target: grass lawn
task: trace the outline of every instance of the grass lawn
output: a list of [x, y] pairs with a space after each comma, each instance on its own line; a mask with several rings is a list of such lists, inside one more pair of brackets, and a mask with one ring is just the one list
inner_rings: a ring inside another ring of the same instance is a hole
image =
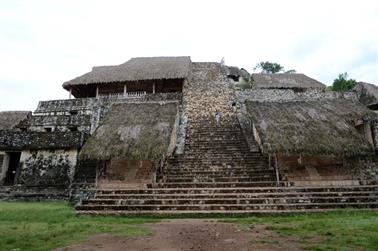
[[157, 219], [140, 218], [102, 217], [100, 216], [96, 217], [84, 216], [76, 217], [73, 208], [62, 202], [45, 202], [41, 203], [19, 202], [0, 202], [0, 250], [26, 251], [39, 250], [50, 250], [58, 247], [62, 247], [85, 240], [89, 235], [99, 233], [113, 233], [117, 235], [131, 236], [142, 235], [148, 235], [149, 231], [137, 224], [151, 222], [157, 222]]
[[[253, 228], [254, 225], [264, 225], [266, 229], [274, 231], [283, 237], [290, 237], [296, 239], [304, 250], [378, 250], [378, 211], [341, 210], [327, 213], [319, 213], [292, 215], [252, 217], [224, 219], [221, 221], [237, 223], [241, 229], [246, 228]], [[273, 240], [261, 240], [262, 242]]]
[[[33, 250], [50, 250], [57, 247], [62, 247], [82, 241], [92, 234], [101, 233], [111, 233], [126, 236], [142, 236], [150, 234], [148, 230], [138, 224], [156, 222], [164, 218], [142, 217], [122, 217], [84, 216], [76, 217], [73, 208], [62, 202], [43, 202], [39, 203], [23, 202], [0, 202], [0, 250], [26, 251]], [[336, 212], [313, 214], [305, 214], [281, 216], [266, 216], [226, 218], [219, 216], [219, 221], [236, 223], [241, 228], [250, 229], [257, 225], [263, 225], [265, 229], [272, 230], [284, 238], [294, 238], [305, 250], [378, 250], [378, 211], [367, 211], [341, 210]], [[279, 245], [279, 240], [262, 239], [261, 242], [267, 242]], [[173, 220], [175, 217], [166, 217]]]

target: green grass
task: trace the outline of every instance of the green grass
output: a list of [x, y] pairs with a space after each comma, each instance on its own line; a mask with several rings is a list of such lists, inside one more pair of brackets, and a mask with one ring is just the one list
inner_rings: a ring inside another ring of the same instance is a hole
[[75, 216], [74, 209], [63, 202], [24, 203], [22, 202], [0, 202], [0, 251], [11, 250], [17, 251], [50, 250], [57, 247], [62, 247], [85, 240], [90, 235], [98, 233], [112, 233], [116, 235], [129, 236], [149, 235], [149, 231], [138, 224], [159, 221], [155, 219], [136, 217], [131, 218], [123, 217], [107, 217]]
[[[187, 216], [151, 217], [131, 217], [75, 216], [74, 209], [63, 202], [24, 203], [20, 202], [0, 202], [0, 251], [11, 250], [17, 251], [50, 250], [58, 247], [62, 247], [86, 240], [90, 235], [98, 233], [110, 233], [125, 236], [144, 236], [150, 234], [148, 230], [139, 224], [151, 222], [157, 222], [161, 219], [188, 218]], [[262, 216], [226, 218], [220, 215], [216, 216], [220, 221], [237, 223], [241, 230], [253, 228], [252, 225], [264, 225], [266, 229], [276, 232], [283, 237], [294, 237], [302, 248], [309, 250], [378, 250], [378, 211], [342, 210], [336, 212], [274, 216]], [[274, 245], [280, 245], [279, 240], [262, 239], [262, 242]], [[193, 219], [199, 216], [192, 215]]]
[[302, 248], [309, 250], [378, 250], [378, 211], [341, 210], [336, 212], [304, 214], [280, 216], [273, 216], [255, 217], [224, 219], [221, 221], [237, 223], [241, 229], [250, 227], [254, 225], [264, 225], [269, 230], [276, 232], [281, 236], [286, 237], [288, 236], [297, 238]]

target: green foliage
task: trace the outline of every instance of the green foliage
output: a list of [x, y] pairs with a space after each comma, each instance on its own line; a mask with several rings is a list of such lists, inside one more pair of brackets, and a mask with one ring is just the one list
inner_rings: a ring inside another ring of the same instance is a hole
[[338, 91], [343, 92], [351, 90], [356, 84], [356, 80], [352, 79], [348, 79], [348, 75], [346, 72], [338, 75], [338, 78], [335, 79], [331, 88], [332, 88], [333, 91]]
[[62, 247], [85, 240], [89, 235], [101, 233], [112, 233], [116, 235], [129, 236], [149, 235], [150, 231], [136, 224], [158, 221], [155, 219], [136, 217], [131, 218], [123, 217], [82, 216], [78, 217], [75, 214], [74, 209], [68, 206], [63, 202], [45, 203], [0, 202], [0, 250], [16, 250], [20, 251], [47, 250], [51, 250], [58, 247]]
[[238, 223], [241, 229], [246, 229], [257, 224], [266, 226], [266, 229], [272, 230], [282, 236], [287, 236], [299, 238], [301, 240], [301, 244], [305, 250], [375, 250], [378, 246], [378, 211], [345, 210], [334, 211], [336, 212], [320, 213], [298, 214], [282, 216], [252, 217], [224, 220], [228, 222]]
[[284, 71], [284, 67], [281, 65], [277, 63], [274, 63], [267, 61], [263, 62], [261, 62], [256, 65], [254, 69], [255, 70], [256, 70], [260, 69], [262, 73], [275, 73], [282, 72]]

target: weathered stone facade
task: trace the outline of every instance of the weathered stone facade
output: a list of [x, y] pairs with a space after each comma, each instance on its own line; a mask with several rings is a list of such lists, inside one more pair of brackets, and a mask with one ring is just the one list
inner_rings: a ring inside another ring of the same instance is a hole
[[23, 151], [21, 155], [20, 162], [19, 173], [16, 179], [16, 184], [30, 186], [55, 186], [68, 188], [72, 181], [76, 165], [78, 151], [76, 150], [49, 150], [27, 151]]
[[[321, 102], [325, 110], [312, 109], [308, 115], [313, 123], [317, 119], [327, 121], [336, 129], [330, 132], [352, 128], [356, 139], [368, 141], [374, 149], [378, 149], [378, 120], [367, 110], [368, 116], [360, 116], [366, 107], [362, 108], [349, 119], [341, 121], [331, 121], [326, 109], [332, 110], [332, 101], [345, 100], [359, 102], [355, 92], [342, 93], [310, 89], [299, 92], [296, 88], [278, 89], [250, 88], [244, 89], [239, 86], [250, 82], [236, 82], [236, 74], [231, 77], [228, 68], [218, 63], [191, 63], [182, 86], [168, 86], [159, 90], [175, 90], [180, 92], [155, 93], [156, 81], [150, 79], [142, 84], [135, 80], [131, 85], [141, 96], [123, 95], [117, 88], [116, 95], [98, 95], [98, 85], [96, 91], [96, 97], [63, 100], [41, 101], [35, 111], [26, 115], [13, 128], [0, 129], [0, 185], [16, 185], [20, 189], [3, 189], [4, 197], [9, 197], [12, 192], [20, 194], [32, 191], [31, 186], [38, 190], [30, 197], [38, 197], [37, 194], [47, 194], [47, 190], [52, 187], [58, 191], [56, 198], [71, 195], [73, 201], [92, 198], [95, 192], [88, 190], [95, 188], [133, 188], [143, 189], [159, 187], [163, 189], [200, 188], [229, 188], [258, 186], [262, 184], [269, 186], [339, 186], [378, 183], [378, 172], [376, 158], [371, 156], [344, 156], [333, 153], [328, 155], [309, 150], [306, 154], [289, 152], [285, 149], [278, 153], [272, 152], [271, 142], [267, 142], [263, 130], [267, 125], [263, 110], [255, 110], [263, 116], [252, 116], [251, 102], [267, 104], [267, 109], [280, 108], [281, 104], [297, 105], [301, 102]], [[293, 134], [300, 142], [306, 140], [301, 131], [311, 127], [302, 112], [294, 111], [297, 131]], [[81, 95], [85, 95], [86, 85], [92, 83], [77, 83]], [[363, 125], [360, 129], [351, 127], [353, 120], [360, 120]], [[95, 83], [103, 85], [103, 91], [118, 83]], [[137, 89], [149, 83], [154, 85], [147, 88], [150, 93]], [[220, 113], [220, 123], [215, 122], [215, 112]], [[92, 73], [101, 79], [102, 75], [95, 69]], [[9, 175], [8, 168], [13, 168], [14, 176]], [[275, 125], [276, 129], [285, 121], [278, 121]], [[348, 144], [348, 149], [361, 147]], [[287, 130], [294, 127], [289, 122]], [[51, 194], [40, 197], [52, 198]], [[159, 80], [160, 85], [165, 84], [164, 80]], [[358, 129], [364, 137], [359, 138]], [[125, 83], [123, 92], [127, 95]], [[278, 141], [286, 138], [278, 136]], [[86, 149], [87, 142], [92, 146]], [[169, 173], [166, 167], [172, 167]]]

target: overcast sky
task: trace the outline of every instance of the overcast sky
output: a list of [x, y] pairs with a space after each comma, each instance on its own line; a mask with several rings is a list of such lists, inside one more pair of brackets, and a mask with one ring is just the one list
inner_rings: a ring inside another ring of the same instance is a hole
[[192, 61], [220, 61], [223, 56], [227, 65], [233, 65], [245, 68], [250, 71], [260, 61], [269, 61], [281, 63], [287, 70], [294, 69], [329, 85], [339, 73], [347, 72], [352, 79], [378, 84], [378, 1], [345, 1], [289, 1], [239, 1], [235, 0], [223, 1], [177, 1], [144, 1], [140, 0], [126, 1], [64, 0], [60, 1], [18, 0], [0, 0], [0, 110], [35, 110], [39, 100], [61, 99], [68, 98], [68, 93], [60, 86], [66, 81], [90, 71], [92, 66], [121, 64], [132, 57], [149, 56], [191, 56]]

